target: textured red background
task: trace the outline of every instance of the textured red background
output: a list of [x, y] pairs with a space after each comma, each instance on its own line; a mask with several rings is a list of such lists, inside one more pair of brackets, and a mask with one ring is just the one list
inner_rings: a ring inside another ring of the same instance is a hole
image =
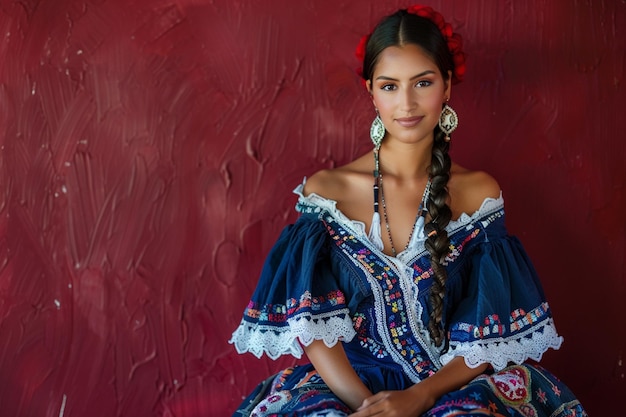
[[[408, 3], [400, 1], [120, 0], [0, 0], [0, 406], [2, 416], [226, 416], [261, 378], [294, 361], [288, 358], [275, 362], [237, 354], [227, 342], [252, 291], [263, 258], [282, 227], [294, 218], [292, 189], [315, 170], [344, 163], [369, 149], [368, 126], [374, 111], [354, 73], [353, 48], [378, 17]], [[626, 347], [625, 190], [625, 141], [624, 128], [626, 8], [624, 1], [455, 1], [432, 1], [464, 36], [469, 57], [467, 80], [453, 91], [452, 102], [462, 122], [453, 144], [454, 157], [461, 164], [490, 171], [500, 182], [507, 202], [509, 230], [521, 238], [539, 270], [565, 342], [560, 352], [546, 353], [544, 363], [574, 389], [592, 415], [609, 415], [621, 408], [626, 388], [624, 359]]]

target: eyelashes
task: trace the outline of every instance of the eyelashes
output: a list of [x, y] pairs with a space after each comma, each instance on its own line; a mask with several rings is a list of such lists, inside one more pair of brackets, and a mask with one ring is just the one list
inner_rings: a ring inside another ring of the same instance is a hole
[[[387, 83], [380, 86], [380, 89], [384, 91], [394, 91], [397, 89], [397, 85], [394, 83]], [[420, 88], [428, 87], [429, 86], [433, 84], [433, 82], [429, 80], [420, 80], [415, 83], [415, 87]]]

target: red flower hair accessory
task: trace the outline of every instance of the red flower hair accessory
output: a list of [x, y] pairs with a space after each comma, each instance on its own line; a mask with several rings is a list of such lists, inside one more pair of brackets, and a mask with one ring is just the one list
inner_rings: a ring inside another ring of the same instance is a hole
[[[462, 49], [462, 38], [458, 33], [454, 33], [450, 24], [446, 23], [442, 15], [429, 6], [417, 5], [406, 8], [407, 13], [413, 14], [427, 19], [433, 22], [438, 27], [446, 42], [453, 59], [454, 67], [452, 75], [452, 84], [456, 84], [462, 81], [466, 72], [465, 55]], [[365, 56], [366, 46], [371, 33], [362, 37], [355, 51], [356, 58], [362, 63]], [[363, 77], [363, 70], [361, 66], [356, 72]]]

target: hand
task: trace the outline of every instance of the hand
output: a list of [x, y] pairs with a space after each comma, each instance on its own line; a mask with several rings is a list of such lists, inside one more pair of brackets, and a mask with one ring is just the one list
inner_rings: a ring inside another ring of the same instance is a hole
[[424, 413], [434, 404], [428, 400], [427, 396], [419, 395], [419, 390], [414, 389], [420, 384], [417, 384], [409, 389], [398, 391], [383, 391], [365, 399], [360, 407], [350, 416], [355, 417], [366, 417], [370, 416], [391, 417], [417, 417]]

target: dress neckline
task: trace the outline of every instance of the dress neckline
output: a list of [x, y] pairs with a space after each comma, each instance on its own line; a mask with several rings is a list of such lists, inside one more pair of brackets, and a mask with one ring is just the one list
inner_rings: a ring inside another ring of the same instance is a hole
[[[410, 242], [408, 248], [398, 253], [395, 257], [383, 252], [383, 246], [380, 226], [375, 228], [376, 220], [376, 215], [379, 213], [374, 212], [369, 231], [366, 231], [366, 226], [363, 221], [352, 219], [345, 215], [337, 206], [337, 201], [327, 198], [315, 193], [304, 196], [303, 189], [306, 182], [306, 176], [301, 183], [292, 192], [298, 196], [298, 202], [305, 205], [312, 206], [318, 211], [325, 210], [356, 234], [362, 238], [367, 239], [368, 242], [378, 249], [381, 254], [391, 259], [403, 259], [412, 256], [422, 248], [425, 240], [423, 217], [420, 216], [416, 219], [415, 230]], [[449, 235], [482, 217], [486, 214], [497, 210], [503, 208], [504, 202], [501, 191], [498, 198], [486, 197], [479, 208], [474, 213], [470, 214], [464, 212], [456, 219], [450, 221], [446, 228]]]

